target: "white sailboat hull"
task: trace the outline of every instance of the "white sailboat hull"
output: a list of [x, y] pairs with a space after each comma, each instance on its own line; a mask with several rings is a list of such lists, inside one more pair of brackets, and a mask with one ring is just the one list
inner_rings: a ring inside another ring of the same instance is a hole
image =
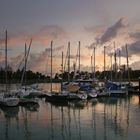
[[88, 93], [87, 96], [88, 94], [88, 98], [96, 98], [97, 97], [97, 93]]
[[87, 93], [88, 98], [96, 98], [97, 96], [97, 91], [96, 90], [92, 90]]
[[13, 107], [18, 105], [19, 103], [19, 99], [14, 97], [0, 97], [0, 105], [1, 105], [9, 107]]

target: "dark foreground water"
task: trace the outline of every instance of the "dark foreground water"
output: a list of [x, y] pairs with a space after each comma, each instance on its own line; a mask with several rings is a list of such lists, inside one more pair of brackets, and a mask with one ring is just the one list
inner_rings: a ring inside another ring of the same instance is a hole
[[138, 96], [133, 96], [128, 98], [100, 98], [88, 101], [84, 101], [74, 102], [59, 104], [52, 104], [47, 102], [46, 103], [44, 99], [39, 101], [39, 106], [35, 106], [21, 107], [21, 106], [13, 108], [0, 108], [0, 140], [50, 140], [86, 140], [84, 139], [93, 140], [113, 140], [139, 140], [140, 136], [140, 104]]
[[124, 98], [112, 98], [114, 97], [106, 98], [100, 98], [94, 99], [87, 101], [71, 102], [59, 103], [51, 103], [47, 102], [43, 99], [39, 101], [39, 106], [35, 106], [21, 107], [21, 106], [13, 108], [4, 108], [0, 107], [0, 140], [86, 140], [84, 139], [91, 140], [140, 140], [140, 100], [139, 96], [134, 95]]

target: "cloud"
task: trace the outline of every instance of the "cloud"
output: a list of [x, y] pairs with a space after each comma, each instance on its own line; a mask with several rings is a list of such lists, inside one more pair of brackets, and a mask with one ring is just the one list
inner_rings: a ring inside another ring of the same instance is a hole
[[0, 41], [0, 45], [4, 44], [4, 42], [5, 40], [1, 38]]
[[94, 42], [88, 46], [86, 46], [87, 49], [92, 50], [94, 50], [92, 49], [98, 45], [96, 44], [98, 43]]
[[[38, 54], [30, 54], [28, 59], [27, 62], [27, 70], [31, 70], [35, 72], [39, 71], [40, 72], [44, 73], [46, 67], [47, 61], [48, 56], [47, 55], [48, 50], [46, 50]], [[10, 62], [10, 65], [13, 69], [14, 70], [16, 71], [18, 68], [21, 69], [24, 67], [24, 54], [21, 54], [17, 56], [11, 58], [9, 64]]]
[[67, 37], [67, 33], [66, 33], [65, 29], [64, 29], [61, 27], [57, 25], [47, 25], [43, 27], [38, 30], [37, 32], [33, 33], [32, 37], [33, 37], [34, 40], [38, 42], [42, 45], [45, 46], [49, 44], [51, 40], [61, 40]]
[[118, 21], [113, 25], [107, 29], [103, 35], [97, 40], [100, 44], [103, 44], [110, 41], [114, 38], [117, 37], [118, 34], [123, 28], [128, 27], [128, 23], [125, 18], [120, 18], [122, 19], [118, 19], [120, 20]]
[[[38, 43], [42, 46], [47, 46], [50, 42], [52, 40], [60, 40], [64, 39], [67, 35], [66, 31], [64, 30], [66, 29], [64, 29], [58, 25], [46, 25], [37, 30], [32, 32], [24, 31], [26, 32], [10, 33], [8, 31], [8, 43], [9, 47], [17, 47], [21, 46], [25, 44], [25, 42], [28, 43], [32, 37], [33, 40], [33, 43]], [[1, 33], [0, 36], [0, 44], [4, 44], [5, 37], [4, 33]]]
[[130, 38], [137, 40], [140, 40], [140, 30], [139, 32], [137, 31], [129, 34]]
[[103, 26], [94, 26], [90, 27], [84, 27], [84, 30], [89, 33], [93, 35], [98, 36], [102, 34], [102, 32], [106, 31], [105, 30], [105, 27]]
[[1, 46], [4, 45], [5, 41], [5, 32], [0, 32], [0, 44]]
[[[128, 53], [130, 57], [133, 55], [139, 55], [140, 53], [140, 40], [139, 40], [131, 44], [126, 45], [128, 46]], [[127, 47], [123, 46], [120, 51], [121, 51], [121, 56], [127, 57], [126, 56], [126, 48]]]
[[[116, 46], [117, 49], [118, 46], [121, 47], [123, 43], [124, 46], [124, 43], [126, 40], [129, 41], [129, 42], [126, 43], [130, 43], [130, 36], [128, 32], [129, 27], [128, 29], [128, 23], [126, 19], [124, 18], [120, 18], [116, 23], [105, 30], [106, 29], [102, 26], [99, 26], [98, 28], [98, 25], [96, 30], [96, 27], [86, 28], [85, 28], [89, 33], [92, 32], [96, 35], [94, 35], [95, 37], [95, 41], [89, 45], [85, 47], [90, 50], [91, 50], [95, 47], [98, 48], [96, 47], [97, 45], [99, 49], [100, 46], [106, 46], [107, 50], [107, 54], [109, 55], [114, 51], [114, 47], [113, 43], [115, 40], [116, 44], [115, 42]], [[95, 32], [98, 31], [97, 33]]]
[[[8, 48], [11, 47], [16, 47], [23, 46], [25, 43], [26, 41], [28, 43], [30, 40], [31, 36], [27, 33], [21, 33], [23, 32], [17, 33], [12, 33], [8, 32], [7, 34], [7, 38]], [[0, 34], [0, 45], [5, 46], [5, 32], [4, 32]]]
[[[27, 68], [32, 70], [34, 71], [38, 71], [44, 73], [50, 73], [50, 48], [45, 49], [43, 52], [42, 52], [38, 54], [31, 54], [28, 61]], [[60, 52], [60, 49], [63, 49], [63, 46], [58, 46], [60, 47], [55, 47], [57, 48], [52, 51], [54, 51], [53, 54], [53, 72], [56, 73], [54, 72], [59, 72], [61, 65], [61, 54], [58, 55], [56, 54], [59, 49]], [[90, 59], [90, 57], [86, 55], [81, 55], [81, 61], [88, 60]], [[71, 67], [73, 64], [74, 60], [76, 60], [76, 55], [71, 55]], [[65, 56], [64, 58], [64, 63], [65, 61]]]
[[4, 61], [5, 59], [5, 57], [4, 56], [0, 54], [0, 62]]
[[[43, 51], [39, 53], [33, 53], [29, 54], [28, 60], [27, 63], [27, 70], [31, 70], [36, 72], [38, 71], [44, 73], [46, 73], [46, 69], [48, 71], [50, 71], [50, 51], [52, 50], [49, 48], [51, 47], [47, 48]], [[15, 72], [18, 68], [21, 69], [24, 67], [24, 53], [22, 53], [16, 56], [12, 57], [8, 60], [8, 63], [13, 69]], [[60, 67], [59, 65], [59, 61], [61, 57], [59, 57], [58, 58], [57, 53], [61, 51], [64, 47], [63, 45], [56, 47], [53, 50], [53, 60], [54, 68], [54, 72], [57, 72], [58, 71], [58, 67]], [[5, 58], [4, 55], [0, 55], [0, 66], [3, 67], [4, 67], [4, 62]], [[56, 60], [57, 58], [57, 62]], [[61, 61], [60, 62], [61, 64]]]
[[[8, 45], [9, 49], [11, 47], [19, 48], [21, 45], [22, 49], [25, 43], [29, 43], [31, 37], [32, 39], [33, 37], [33, 44], [36, 44], [36, 42], [38, 47], [42, 46], [46, 47], [46, 46], [50, 45], [51, 40], [55, 40], [62, 39], [65, 35], [66, 34], [64, 30], [60, 27], [56, 25], [53, 25], [49, 26], [45, 26], [41, 28], [37, 31], [33, 33], [26, 32], [14, 33], [13, 34], [9, 33], [8, 36]], [[47, 60], [50, 55], [50, 48], [51, 47], [47, 48], [43, 51], [39, 53], [36, 54], [32, 53], [29, 56], [29, 58], [27, 64], [27, 70], [29, 70], [29, 69], [36, 72], [37, 71], [44, 73], [45, 73], [46, 69], [49, 69], [50, 69], [50, 63], [48, 67], [46, 66], [48, 60]], [[12, 70], [17, 70], [19, 67], [20, 64], [20, 69], [23, 68], [24, 64], [24, 62], [21, 63], [22, 60], [23, 62], [24, 53], [18, 54], [20, 55], [15, 54], [15, 56], [11, 57], [9, 61], [10, 66], [14, 69]], [[56, 46], [54, 43], [53, 48], [53, 53], [54, 55], [63, 49], [64, 47], [63, 45], [59, 46]], [[4, 38], [5, 33], [1, 33], [3, 34], [0, 34], [0, 43], [3, 48], [5, 39]], [[4, 55], [0, 56], [0, 66], [4, 67], [4, 61], [3, 56]], [[55, 68], [55, 72], [57, 69], [58, 68]], [[31, 46], [34, 47], [34, 45]]]
[[57, 51], [55, 52], [60, 51], [64, 49], [64, 45], [60, 45], [62, 46], [59, 46], [55, 48], [54, 47], [54, 51]]
[[136, 61], [134, 62], [129, 66], [134, 70], [139, 70], [140, 68], [140, 61]]
[[21, 70], [23, 68], [24, 64], [24, 54], [20, 54], [16, 56], [10, 58], [10, 63], [9, 61], [10, 65], [14, 71], [15, 71], [20, 68]]
[[54, 39], [62, 38], [62, 37], [66, 36], [66, 31], [64, 29], [57, 25], [47, 25], [43, 27], [39, 30], [38, 34], [39, 32], [39, 35], [46, 36], [48, 36]]

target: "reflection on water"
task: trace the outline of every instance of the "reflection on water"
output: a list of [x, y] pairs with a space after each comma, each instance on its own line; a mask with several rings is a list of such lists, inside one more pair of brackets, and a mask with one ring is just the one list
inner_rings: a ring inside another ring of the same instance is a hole
[[92, 99], [88, 101], [69, 102], [57, 103], [52, 103], [48, 102], [43, 99], [39, 101], [39, 106], [31, 106], [23, 107], [21, 106], [13, 108], [6, 108], [0, 107], [0, 140], [18, 140], [16, 139], [25, 140], [45, 140], [43, 139], [52, 140], [82, 140], [86, 139], [91, 140], [123, 140], [121, 139], [128, 140], [134, 140], [132, 139], [138, 140], [140, 136], [139, 129], [140, 131], [140, 100], [139, 96], [134, 96], [122, 98], [112, 98], [114, 97], [106, 98], [102, 98]]

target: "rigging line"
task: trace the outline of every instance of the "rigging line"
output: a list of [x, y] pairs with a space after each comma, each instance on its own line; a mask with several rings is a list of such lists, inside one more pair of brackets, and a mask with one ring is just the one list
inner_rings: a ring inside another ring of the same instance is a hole
[[77, 66], [78, 56], [78, 52], [79, 48], [78, 47], [76, 57], [75, 68]]
[[68, 48], [67, 51], [65, 59], [64, 68], [64, 72], [66, 69], [67, 62], [68, 56]]
[[[24, 79], [26, 69], [27, 61], [29, 54], [32, 42], [32, 38], [30, 41], [30, 43], [25, 57], [25, 64], [23, 74], [21, 80], [21, 87], [23, 83], [23, 77]], [[26, 44], [25, 45], [26, 47]]]
[[16, 67], [17, 70], [20, 69], [21, 66], [25, 58], [25, 56], [22, 56], [22, 58], [18, 66], [18, 63]]

